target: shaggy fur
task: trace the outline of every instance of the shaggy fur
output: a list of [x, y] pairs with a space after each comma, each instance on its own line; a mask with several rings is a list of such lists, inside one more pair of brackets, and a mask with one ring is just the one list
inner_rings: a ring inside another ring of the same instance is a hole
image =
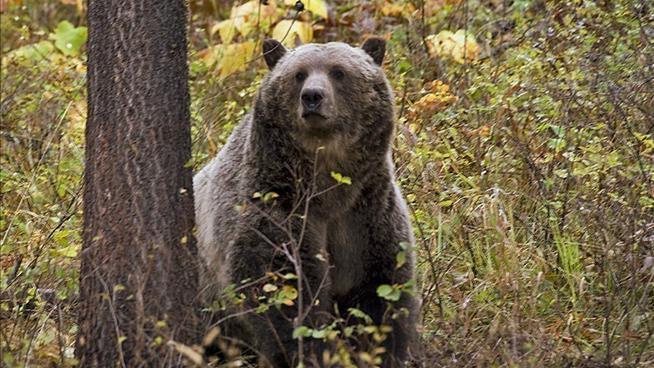
[[[361, 49], [341, 43], [308, 44], [289, 51], [276, 41], [267, 40], [264, 46], [266, 62], [271, 70], [262, 83], [251, 112], [234, 131], [218, 156], [194, 177], [197, 234], [205, 268], [201, 279], [208, 302], [218, 297], [225, 286], [245, 279], [260, 280], [269, 272], [298, 272], [286, 253], [298, 248], [304, 280], [302, 294], [304, 310], [310, 309], [303, 325], [316, 326], [328, 320], [335, 308], [342, 313], [353, 307], [363, 310], [378, 324], [390, 324], [393, 330], [386, 342], [385, 367], [403, 366], [415, 331], [417, 301], [405, 292], [393, 308], [405, 308], [410, 312], [391, 320], [387, 302], [375, 295], [379, 284], [405, 283], [413, 277], [414, 261], [409, 251], [405, 265], [396, 269], [396, 256], [404, 244], [410, 247], [413, 241], [406, 205], [395, 182], [391, 151], [394, 120], [392, 91], [380, 65], [383, 59], [385, 43], [379, 39], [371, 39]], [[297, 362], [297, 340], [292, 339], [293, 320], [297, 315], [298, 305], [271, 309], [262, 314], [251, 313], [239, 318], [237, 335], [275, 367], [294, 366]], [[303, 100], [307, 91], [317, 91], [322, 97], [319, 107], [312, 113]], [[260, 283], [252, 283], [244, 291], [248, 298], [246, 306], [256, 305], [256, 297], [263, 294]], [[307, 340], [305, 354], [319, 356], [324, 347]], [[336, 185], [331, 171], [351, 178], [351, 185]], [[264, 202], [256, 193], [264, 194], [275, 192], [276, 198]]]

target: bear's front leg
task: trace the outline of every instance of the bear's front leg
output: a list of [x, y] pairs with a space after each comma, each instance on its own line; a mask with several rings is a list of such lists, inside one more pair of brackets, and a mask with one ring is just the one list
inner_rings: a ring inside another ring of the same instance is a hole
[[268, 219], [262, 221], [236, 241], [232, 258], [232, 280], [237, 281], [247, 279], [254, 283], [246, 289], [248, 314], [245, 319], [255, 339], [251, 342], [266, 364], [273, 367], [295, 367], [301, 360], [307, 366], [319, 366], [318, 357], [322, 356], [323, 345], [318, 341], [293, 339], [293, 330], [299, 326], [318, 327], [327, 317], [329, 278], [327, 264], [321, 256], [320, 234], [302, 225], [299, 221], [290, 228], [283, 223], [273, 223]]
[[356, 298], [358, 301], [355, 306], [372, 318], [374, 324], [390, 326], [392, 329], [382, 344], [386, 351], [382, 356], [382, 368], [394, 368], [405, 367], [405, 363], [409, 357], [410, 348], [414, 344], [416, 336], [415, 326], [417, 317], [417, 312], [418, 306], [415, 297], [404, 291], [399, 300], [394, 302], [389, 301], [379, 297], [376, 292], [378, 285], [387, 284], [391, 284], [390, 280], [379, 280], [360, 289], [358, 295], [351, 295], [350, 298]]
[[[419, 307], [419, 303], [410, 284], [414, 277], [414, 262], [411, 248], [414, 242], [406, 208], [396, 189], [385, 197], [381, 195], [371, 195], [362, 198], [362, 204], [356, 207], [356, 214], [365, 232], [357, 236], [365, 242], [363, 254], [364, 276], [358, 287], [353, 288], [349, 295], [338, 300], [359, 308], [371, 317], [376, 325], [392, 326], [392, 330], [382, 344], [387, 352], [382, 356], [383, 362], [382, 367], [403, 367], [415, 342]], [[396, 290], [402, 290], [397, 301], [395, 295], [389, 295], [386, 299], [379, 296], [377, 292], [380, 285], [388, 285]], [[396, 257], [401, 252], [405, 253], [403, 257]]]

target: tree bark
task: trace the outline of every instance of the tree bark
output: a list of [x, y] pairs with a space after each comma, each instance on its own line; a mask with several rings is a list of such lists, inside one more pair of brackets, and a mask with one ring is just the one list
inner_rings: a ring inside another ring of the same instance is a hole
[[125, 0], [88, 0], [88, 117], [86, 131], [83, 252], [81, 256], [79, 330], [75, 351], [82, 367], [148, 366], [159, 367], [179, 364], [179, 358], [165, 344], [171, 339], [191, 344], [196, 339], [197, 251], [192, 232], [194, 224], [191, 168], [188, 164], [191, 151], [186, 29], [187, 13], [185, 1]]

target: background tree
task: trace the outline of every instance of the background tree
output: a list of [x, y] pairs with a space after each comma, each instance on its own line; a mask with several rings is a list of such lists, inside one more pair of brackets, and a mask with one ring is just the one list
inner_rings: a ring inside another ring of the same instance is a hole
[[76, 351], [82, 366], [110, 366], [118, 363], [124, 366], [169, 366], [176, 359], [166, 346], [167, 340], [188, 341], [194, 336], [194, 306], [197, 290], [196, 249], [192, 234], [193, 220], [192, 175], [188, 164], [191, 152], [186, 31], [187, 14], [184, 0], [166, 1], [91, 0], [88, 5], [88, 117], [86, 131], [86, 163], [84, 197], [84, 225], [80, 280], [81, 300]]

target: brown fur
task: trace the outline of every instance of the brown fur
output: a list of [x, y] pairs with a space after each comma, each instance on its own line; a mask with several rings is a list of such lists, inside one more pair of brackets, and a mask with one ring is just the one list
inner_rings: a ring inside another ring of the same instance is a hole
[[[377, 324], [391, 324], [393, 331], [385, 343], [388, 352], [384, 360], [384, 367], [402, 367], [415, 334], [417, 301], [405, 292], [394, 308], [406, 308], [408, 314], [393, 320], [389, 318], [386, 302], [375, 295], [379, 284], [405, 283], [413, 277], [414, 262], [410, 252], [404, 266], [396, 270], [395, 257], [404, 243], [411, 246], [413, 238], [405, 203], [395, 182], [390, 151], [394, 120], [392, 91], [380, 65], [383, 59], [384, 42], [374, 38], [359, 49], [342, 43], [310, 44], [288, 51], [275, 41], [266, 41], [264, 48], [266, 63], [272, 70], [264, 80], [255, 101], [254, 109], [235, 130], [220, 154], [195, 177], [196, 215], [200, 248], [206, 265], [203, 281], [208, 301], [218, 297], [223, 286], [248, 278], [257, 281], [269, 271], [296, 271], [283, 249], [299, 249], [303, 276], [306, 280], [303, 296], [309, 312], [303, 324], [316, 327], [328, 319], [335, 304], [342, 313], [354, 306], [369, 314]], [[245, 339], [275, 367], [285, 367], [297, 364], [297, 340], [292, 339], [292, 321], [297, 315], [297, 306], [271, 309], [263, 315], [249, 315], [242, 319], [242, 328], [251, 332]], [[317, 341], [307, 338], [307, 355], [313, 352], [318, 356], [324, 347]], [[266, 203], [252, 197], [254, 193], [275, 192], [279, 197]], [[351, 178], [352, 184], [335, 186], [331, 171]], [[246, 289], [247, 296], [260, 295], [261, 284]], [[315, 295], [319, 305], [308, 304]]]

